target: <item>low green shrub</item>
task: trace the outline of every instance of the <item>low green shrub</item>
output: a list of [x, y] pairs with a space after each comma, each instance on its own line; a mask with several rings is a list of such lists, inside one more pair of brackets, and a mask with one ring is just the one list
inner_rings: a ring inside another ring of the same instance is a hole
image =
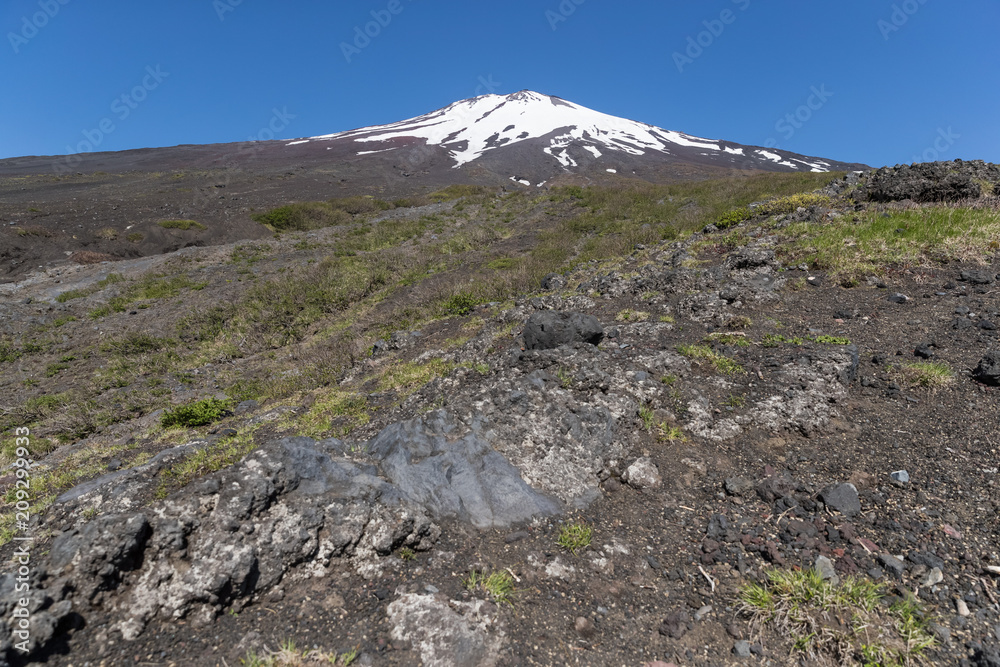
[[192, 230], [203, 231], [207, 230], [206, 226], [194, 220], [168, 220], [158, 223], [162, 228], [169, 229], [176, 229], [184, 231], [188, 231]]
[[213, 398], [209, 398], [166, 411], [161, 418], [161, 425], [165, 428], [180, 427], [193, 428], [210, 424], [218, 420], [224, 416], [229, 406], [228, 401]]

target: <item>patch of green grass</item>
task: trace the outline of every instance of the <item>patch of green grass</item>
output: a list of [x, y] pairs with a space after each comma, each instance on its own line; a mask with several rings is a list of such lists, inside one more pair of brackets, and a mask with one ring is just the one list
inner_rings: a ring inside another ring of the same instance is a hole
[[576, 523], [566, 525], [561, 528], [557, 541], [557, 545], [562, 548], [569, 551], [575, 555], [579, 551], [585, 549], [591, 544], [593, 531], [592, 528], [587, 525]]
[[167, 229], [176, 229], [184, 231], [188, 231], [192, 230], [203, 231], [207, 230], [207, 226], [193, 220], [180, 219], [178, 220], [172, 220], [162, 221], [158, 223], [160, 227]]
[[874, 274], [882, 275], [889, 266], [931, 266], [953, 261], [981, 262], [1000, 245], [1000, 211], [987, 209], [953, 208], [936, 206], [903, 211], [890, 211], [886, 217], [876, 211], [859, 214], [857, 223], [845, 218], [824, 224], [798, 223], [789, 226], [779, 232], [784, 242], [777, 245], [783, 262], [794, 264], [805, 262], [827, 272], [833, 277], [856, 278]]
[[761, 343], [762, 347], [769, 348], [777, 347], [784, 343], [790, 343], [796, 345], [803, 345], [807, 340], [800, 337], [789, 337], [779, 334], [766, 333], [763, 337]]
[[156, 352], [176, 345], [176, 341], [170, 339], [160, 338], [144, 333], [131, 333], [105, 342], [100, 346], [101, 351], [110, 354], [121, 356], [131, 356]]
[[742, 396], [731, 394], [726, 401], [726, 406], [736, 409], [741, 407], [745, 404], [746, 398]]
[[20, 359], [23, 353], [22, 349], [15, 346], [13, 342], [8, 339], [4, 338], [0, 340], [0, 363], [11, 363]]
[[[814, 659], [824, 656], [838, 658], [842, 664], [862, 664], [875, 666], [906, 665], [921, 659], [923, 653], [936, 643], [929, 629], [929, 619], [913, 597], [897, 602], [887, 609], [882, 602], [886, 594], [881, 586], [866, 579], [847, 577], [839, 586], [823, 579], [817, 570], [772, 570], [767, 573], [767, 582], [751, 582], [741, 587], [737, 600], [740, 613], [750, 617], [753, 635], [759, 637], [766, 627], [790, 638], [792, 654], [801, 653]], [[842, 619], [839, 623], [828, 622], [833, 618]]]
[[165, 428], [194, 428], [210, 424], [222, 418], [228, 410], [230, 402], [223, 400], [210, 398], [198, 401], [166, 411], [161, 418], [161, 425]]
[[520, 260], [510, 257], [503, 257], [491, 261], [486, 265], [488, 269], [495, 270], [508, 270], [516, 268], [520, 264]]
[[180, 488], [201, 477], [236, 464], [256, 448], [253, 435], [260, 426], [258, 425], [247, 429], [242, 429], [235, 435], [210, 444], [187, 457], [170, 469], [166, 469], [161, 473], [159, 486], [156, 494], [158, 498], [164, 498], [173, 490]]
[[185, 275], [165, 276], [154, 274], [145, 276], [128, 290], [128, 295], [134, 299], [153, 300], [176, 297], [183, 290], [190, 289], [198, 292], [208, 286], [208, 282], [195, 282]]
[[139, 232], [133, 232], [126, 235], [126, 240], [132, 243], [139, 243], [143, 241], [145, 237], [145, 235]]
[[730, 345], [742, 348], [748, 348], [751, 344], [749, 340], [746, 336], [733, 333], [712, 333], [706, 338], [707, 342], [725, 345]]
[[404, 547], [399, 550], [398, 553], [399, 558], [404, 561], [412, 561], [416, 559], [416, 555], [414, 551], [410, 548]]
[[648, 320], [650, 316], [650, 313], [643, 311], [639, 311], [628, 309], [624, 309], [616, 314], [615, 321], [622, 322], [644, 322]]
[[248, 265], [255, 264], [266, 256], [269, 249], [267, 246], [252, 243], [248, 244], [243, 244], [235, 247], [231, 253], [230, 260], [233, 263], [244, 263]]
[[318, 392], [314, 403], [307, 413], [295, 419], [293, 423], [298, 435], [319, 439], [323, 437], [343, 437], [370, 421], [369, 405], [366, 397], [357, 393], [336, 388], [329, 388]]
[[932, 389], [951, 385], [955, 380], [955, 374], [946, 363], [925, 361], [907, 364], [902, 367], [903, 375], [911, 385]]
[[647, 431], [651, 431], [655, 423], [655, 417], [653, 409], [647, 405], [641, 405], [639, 408], [638, 413], [644, 429]]
[[664, 323], [672, 324], [676, 322], [675, 318], [671, 315], [661, 315], [658, 319], [659, 322]]
[[353, 221], [351, 214], [326, 202], [302, 202], [279, 207], [264, 213], [251, 216], [253, 220], [276, 232], [297, 231], [308, 231], [326, 227], [346, 225]]
[[719, 372], [725, 375], [735, 375], [743, 373], [744, 369], [735, 361], [716, 352], [709, 345], [679, 345], [676, 349], [682, 355], [694, 360], [702, 360], [707, 362], [711, 365]]
[[811, 337], [812, 341], [820, 344], [833, 345], [850, 345], [851, 343], [850, 339], [843, 337], [839, 337], [827, 335], [820, 335]]
[[811, 193], [798, 193], [792, 195], [770, 199], [752, 207], [744, 206], [729, 211], [721, 215], [715, 223], [718, 228], [724, 229], [756, 217], [764, 217], [790, 213], [795, 211], [800, 207], [808, 208], [812, 206], [818, 206], [829, 205], [831, 200], [828, 196]]
[[671, 426], [661, 422], [657, 427], [657, 440], [661, 442], [665, 442], [684, 441], [686, 438], [681, 428], [676, 426]]
[[489, 593], [498, 604], [507, 604], [513, 606], [513, 598], [516, 592], [513, 578], [507, 571], [496, 571], [488, 575], [479, 572], [473, 571], [468, 578], [463, 581], [463, 584], [470, 592], [480, 588]]
[[470, 314], [475, 308], [483, 302], [482, 298], [470, 291], [463, 291], [455, 294], [444, 300], [442, 307], [445, 313], [454, 315], [463, 316]]
[[412, 393], [432, 380], [448, 374], [455, 367], [454, 363], [445, 361], [441, 359], [434, 359], [422, 364], [410, 362], [406, 363], [398, 363], [386, 369], [379, 381], [378, 385], [379, 391], [394, 390], [406, 393]]
[[46, 366], [45, 373], [46, 377], [50, 378], [54, 377], [64, 370], [66, 370], [70, 367], [68, 363], [59, 362], [57, 363], [51, 363]]
[[78, 290], [69, 290], [58, 295], [55, 300], [60, 303], [64, 303], [75, 299], [84, 298], [90, 294], [85, 290]]

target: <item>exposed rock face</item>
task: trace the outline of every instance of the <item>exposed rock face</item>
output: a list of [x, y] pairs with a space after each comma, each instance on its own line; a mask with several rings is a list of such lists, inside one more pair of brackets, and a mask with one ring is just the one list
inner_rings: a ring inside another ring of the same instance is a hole
[[954, 201], [979, 197], [982, 193], [981, 182], [986, 181], [994, 183], [1000, 182], [1000, 170], [997, 166], [979, 161], [966, 162], [954, 161], [885, 167], [873, 173], [864, 187], [864, 191], [870, 201], [885, 202], [911, 200], [917, 203]]
[[456, 518], [480, 528], [504, 527], [516, 522], [555, 513], [561, 508], [554, 500], [536, 491], [524, 481], [519, 470], [490, 445], [491, 434], [480, 420], [474, 418], [471, 428], [467, 428], [446, 411], [437, 411], [426, 416], [393, 425], [383, 430], [369, 445], [368, 451], [379, 462], [386, 477], [410, 500], [423, 506], [436, 519]]
[[551, 349], [575, 342], [581, 342], [598, 345], [604, 337], [604, 331], [599, 321], [589, 314], [544, 311], [535, 313], [530, 317], [524, 330], [525, 347], [530, 350]]

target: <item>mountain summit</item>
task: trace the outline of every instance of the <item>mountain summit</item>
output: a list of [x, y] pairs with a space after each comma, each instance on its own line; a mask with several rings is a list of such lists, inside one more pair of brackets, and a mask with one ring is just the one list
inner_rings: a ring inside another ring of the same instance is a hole
[[526, 90], [508, 95], [487, 95], [460, 101], [428, 114], [390, 124], [364, 128], [289, 142], [290, 146], [329, 141], [352, 143], [358, 156], [397, 150], [423, 142], [424, 146], [445, 148], [456, 169], [489, 155], [517, 147], [517, 160], [504, 160], [523, 171], [525, 158], [540, 168], [538, 158], [543, 157], [555, 173], [585, 171], [598, 166], [609, 172], [631, 171], [651, 163], [690, 163], [740, 169], [823, 172], [857, 166], [820, 158], [807, 157], [779, 150], [745, 146], [731, 142], [702, 138], [602, 113], [560, 98]]

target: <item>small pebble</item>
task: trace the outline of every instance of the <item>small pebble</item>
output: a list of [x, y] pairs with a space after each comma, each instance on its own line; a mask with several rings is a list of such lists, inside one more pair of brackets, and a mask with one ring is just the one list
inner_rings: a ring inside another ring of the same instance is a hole
[[970, 611], [966, 602], [961, 599], [956, 599], [956, 610], [959, 616], [966, 617], [970, 616]]

